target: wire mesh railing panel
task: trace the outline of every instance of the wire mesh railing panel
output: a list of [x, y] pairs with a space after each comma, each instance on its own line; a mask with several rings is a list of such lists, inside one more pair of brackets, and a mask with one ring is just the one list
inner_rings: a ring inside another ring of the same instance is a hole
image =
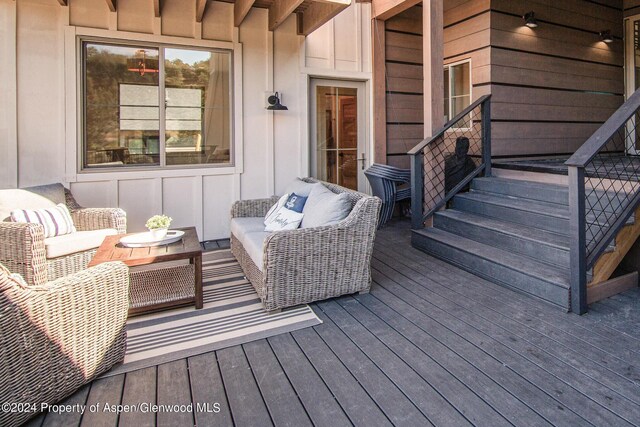
[[464, 115], [454, 122], [440, 135], [432, 140], [422, 151], [423, 157], [423, 214], [424, 220], [441, 207], [444, 201], [448, 200], [454, 191], [466, 190], [468, 183], [461, 188], [456, 188], [461, 184], [469, 180], [483, 163], [483, 137], [482, 104], [477, 104], [469, 113]]
[[627, 216], [636, 203], [640, 190], [640, 157], [625, 154], [627, 150], [632, 151], [637, 147], [640, 153], [640, 117], [636, 113], [617, 129], [589, 162], [585, 164], [584, 170], [585, 182], [585, 210], [584, 217], [585, 223], [586, 255], [589, 262], [588, 268], [593, 264], [594, 259], [610, 241], [627, 218], [621, 218]]

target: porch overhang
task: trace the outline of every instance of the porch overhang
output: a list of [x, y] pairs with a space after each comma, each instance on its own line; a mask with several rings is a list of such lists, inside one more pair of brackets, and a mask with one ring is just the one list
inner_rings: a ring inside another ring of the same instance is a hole
[[[242, 23], [252, 7], [265, 8], [269, 10], [269, 30], [274, 31], [292, 14], [296, 14], [298, 35], [307, 36], [330, 20], [343, 10], [351, 5], [352, 0], [221, 0], [230, 3], [234, 3], [234, 26], [239, 27]], [[206, 12], [210, 0], [190, 0], [195, 2], [195, 14], [194, 18], [197, 23], [201, 23]], [[159, 19], [162, 15], [163, 0], [153, 0], [154, 16]], [[105, 6], [113, 13], [117, 13], [117, 0], [105, 0]], [[68, 0], [57, 0], [61, 7], [68, 7]]]

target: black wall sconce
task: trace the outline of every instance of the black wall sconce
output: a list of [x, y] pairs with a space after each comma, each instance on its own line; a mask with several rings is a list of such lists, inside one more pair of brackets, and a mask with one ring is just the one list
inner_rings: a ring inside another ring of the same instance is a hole
[[534, 28], [538, 27], [538, 23], [535, 17], [534, 11], [530, 11], [523, 16], [523, 18], [525, 21], [525, 25], [530, 28]]
[[267, 101], [269, 105], [266, 110], [288, 110], [287, 106], [282, 105], [279, 96], [278, 92], [275, 92], [275, 94], [268, 97]]
[[613, 37], [611, 33], [611, 30], [604, 30], [599, 33], [599, 34], [601, 41], [608, 44], [613, 42]]

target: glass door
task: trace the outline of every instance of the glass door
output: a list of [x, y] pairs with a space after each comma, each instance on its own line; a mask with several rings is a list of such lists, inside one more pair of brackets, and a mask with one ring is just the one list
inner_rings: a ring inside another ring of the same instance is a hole
[[364, 90], [364, 83], [352, 82], [317, 80], [312, 80], [311, 89], [311, 110], [312, 114], [311, 125], [312, 129], [311, 166], [312, 175], [321, 180], [334, 183], [354, 190], [365, 191], [366, 187], [366, 180], [363, 172], [367, 165], [368, 154], [366, 144], [366, 138]]
[[[625, 20], [625, 89], [627, 98], [640, 88], [640, 15], [636, 15]], [[626, 144], [626, 150], [627, 154], [636, 155], [640, 155], [640, 136], [636, 130], [636, 121], [640, 119], [637, 115], [635, 119], [630, 121], [628, 126]]]

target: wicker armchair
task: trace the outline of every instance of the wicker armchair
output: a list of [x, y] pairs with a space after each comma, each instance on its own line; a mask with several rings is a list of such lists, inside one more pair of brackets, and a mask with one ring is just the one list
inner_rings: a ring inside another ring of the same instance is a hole
[[[370, 196], [335, 185], [322, 182], [325, 186], [335, 193], [347, 192], [353, 208], [346, 218], [335, 224], [326, 226], [274, 232], [267, 236], [263, 243], [263, 265], [258, 268], [236, 235], [231, 234], [231, 250], [240, 263], [245, 274], [256, 290], [266, 310], [273, 311], [288, 307], [357, 292], [365, 293], [369, 291], [371, 282], [370, 263], [381, 200]], [[232, 205], [231, 218], [250, 217], [264, 217], [278, 197], [266, 199], [237, 201]], [[307, 177], [306, 182], [318, 182]]]
[[[43, 402], [52, 404], [62, 399], [124, 359], [126, 334], [125, 327], [128, 309], [129, 276], [127, 267], [118, 261], [103, 264], [42, 285], [29, 286], [20, 277], [16, 277], [0, 264], [0, 358], [0, 394], [3, 403], [33, 404], [37, 410]], [[0, 411], [0, 426], [18, 425], [37, 413]]]
[[126, 233], [126, 214], [122, 209], [112, 208], [83, 208], [75, 200], [71, 192], [60, 184], [54, 184], [45, 186], [27, 188], [20, 190], [0, 190], [0, 202], [1, 208], [0, 217], [0, 262], [12, 271], [21, 275], [29, 285], [39, 285], [76, 272], [86, 268], [88, 263], [94, 257], [97, 247], [53, 258], [47, 258], [46, 254], [43, 228], [40, 224], [24, 223], [16, 223], [3, 221], [11, 208], [21, 208], [21, 205], [11, 206], [13, 199], [18, 197], [16, 192], [29, 192], [40, 196], [55, 203], [65, 203], [70, 211], [75, 226], [78, 231], [86, 231], [106, 229], [115, 229], [119, 235]]

